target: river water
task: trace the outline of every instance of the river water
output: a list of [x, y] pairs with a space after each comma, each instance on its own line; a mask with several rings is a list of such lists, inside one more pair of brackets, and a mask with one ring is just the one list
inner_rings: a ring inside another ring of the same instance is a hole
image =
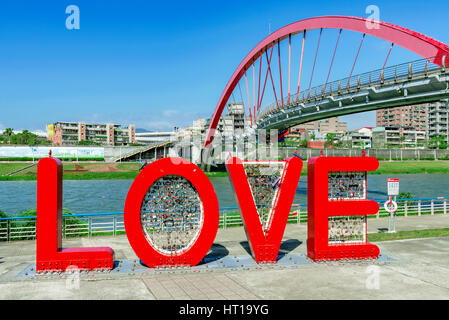
[[[63, 182], [63, 207], [67, 208], [76, 213], [123, 212], [124, 205], [127, 194], [133, 180], [69, 180]], [[410, 192], [416, 198], [423, 198], [443, 196], [449, 196], [449, 174], [421, 174], [411, 175], [368, 175], [368, 198], [373, 200], [386, 199], [387, 195], [387, 178], [400, 178], [400, 192]], [[36, 181], [0, 181], [0, 210], [9, 215], [20, 215], [21, 210], [27, 210], [36, 206]], [[227, 177], [214, 177], [210, 179], [215, 189], [219, 202], [220, 207], [236, 207], [236, 202], [229, 181]], [[295, 196], [295, 203], [307, 203], [307, 177], [301, 177]]]

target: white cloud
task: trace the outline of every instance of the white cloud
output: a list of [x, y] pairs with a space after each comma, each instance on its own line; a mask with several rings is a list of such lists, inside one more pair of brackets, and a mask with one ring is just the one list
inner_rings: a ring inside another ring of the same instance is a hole
[[194, 120], [203, 117], [203, 118], [208, 117], [196, 112], [187, 111], [175, 109], [162, 109], [158, 111], [154, 111], [154, 107], [150, 109], [153, 111], [128, 112], [130, 113], [116, 112], [112, 112], [107, 114], [103, 113], [93, 113], [87, 116], [81, 117], [82, 120], [77, 119], [72, 121], [82, 121], [97, 123], [114, 123], [126, 126], [130, 124], [134, 124], [138, 128], [154, 131], [172, 131], [176, 127], [182, 128], [192, 125]]
[[176, 126], [181, 128], [192, 125], [194, 120], [201, 117], [199, 113], [195, 112], [188, 112], [180, 110], [169, 109], [161, 112], [161, 114], [156, 114], [154, 113], [149, 116], [144, 115], [133, 121], [130, 118], [130, 123], [134, 123], [136, 127], [154, 131], [172, 131]]
[[140, 123], [135, 123], [136, 127], [147, 129], [153, 131], [172, 131], [173, 129], [176, 125], [173, 125], [173, 123], [168, 121], [144, 121]]
[[180, 112], [177, 110], [164, 110], [163, 113], [164, 116], [167, 117], [172, 117], [178, 115], [179, 115]]

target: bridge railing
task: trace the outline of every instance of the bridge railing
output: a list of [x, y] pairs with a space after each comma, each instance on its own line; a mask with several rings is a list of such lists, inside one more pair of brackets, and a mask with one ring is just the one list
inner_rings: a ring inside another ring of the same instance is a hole
[[[267, 106], [260, 112], [257, 118], [258, 121], [268, 114], [277, 112], [279, 108], [286, 109], [297, 106], [302, 103], [307, 103], [311, 101], [316, 101], [335, 94], [345, 94], [369, 87], [394, 83], [427, 76], [432, 73], [447, 70], [449, 67], [449, 54], [446, 54], [392, 66], [364, 73], [316, 86], [293, 95], [289, 98], [284, 96], [284, 105], [282, 105], [282, 99]], [[436, 64], [432, 61], [442, 61], [443, 68]]]
[[[63, 238], [67, 239], [75, 237], [89, 237], [103, 235], [109, 235], [113, 236], [125, 233], [123, 217], [123, 213], [120, 212], [116, 213], [107, 213], [85, 214], [63, 215]], [[432, 198], [398, 199], [398, 216], [414, 216], [444, 214], [445, 216], [449, 211], [449, 197], [436, 197]], [[0, 241], [32, 240], [36, 238], [36, 216], [32, 217], [18, 217], [0, 218]], [[243, 226], [238, 207], [228, 207], [226, 208], [220, 208], [219, 228], [227, 228]], [[287, 223], [307, 223], [307, 203], [303, 204], [293, 204]], [[377, 214], [371, 218], [387, 217], [388, 215], [383, 206], [385, 200], [376, 200], [379, 204], [379, 210]]]

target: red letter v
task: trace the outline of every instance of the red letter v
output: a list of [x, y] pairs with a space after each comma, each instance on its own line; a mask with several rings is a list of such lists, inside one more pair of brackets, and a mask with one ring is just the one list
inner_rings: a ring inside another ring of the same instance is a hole
[[302, 169], [302, 160], [297, 157], [289, 158], [284, 161], [243, 161], [236, 157], [232, 157], [225, 162], [231, 184], [238, 202], [243, 223], [252, 255], [257, 262], [276, 262], [278, 253]]

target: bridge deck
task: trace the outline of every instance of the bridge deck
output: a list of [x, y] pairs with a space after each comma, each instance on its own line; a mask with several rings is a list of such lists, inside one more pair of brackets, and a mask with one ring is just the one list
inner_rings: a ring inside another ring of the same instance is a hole
[[[390, 67], [384, 70], [378, 70], [316, 87], [292, 97], [289, 104], [282, 105], [280, 101], [264, 108], [257, 116], [257, 124], [259, 129], [286, 129], [294, 125], [327, 118], [391, 107], [436, 101], [449, 98], [449, 75], [446, 68], [442, 68], [435, 66], [429, 67], [426, 60], [419, 60], [414, 62]], [[349, 86], [345, 87], [346, 80]]]
[[[213, 254], [224, 260], [245, 264], [244, 267], [205, 268], [205, 266], [172, 271], [148, 269], [140, 265], [125, 236], [80, 238], [63, 241], [65, 246], [111, 246], [115, 251], [121, 270], [105, 273], [91, 272], [81, 274], [79, 288], [68, 287], [65, 275], [47, 275], [34, 278], [24, 275], [25, 270], [29, 270], [35, 259], [35, 241], [25, 241], [0, 244], [0, 299], [236, 299], [422, 299], [449, 299], [449, 238], [435, 238], [384, 242], [378, 243], [383, 258], [376, 262], [314, 263], [306, 259], [306, 224], [287, 226], [282, 249], [285, 261], [291, 258], [298, 264], [255, 267], [250, 266], [244, 230], [240, 228], [220, 229], [215, 242]], [[429, 216], [398, 218], [397, 230], [407, 230], [449, 227], [449, 215]], [[365, 284], [369, 275], [366, 268], [371, 265], [379, 266], [380, 273], [380, 290], [367, 289]], [[369, 219], [368, 224], [370, 233], [387, 226], [387, 219]]]

